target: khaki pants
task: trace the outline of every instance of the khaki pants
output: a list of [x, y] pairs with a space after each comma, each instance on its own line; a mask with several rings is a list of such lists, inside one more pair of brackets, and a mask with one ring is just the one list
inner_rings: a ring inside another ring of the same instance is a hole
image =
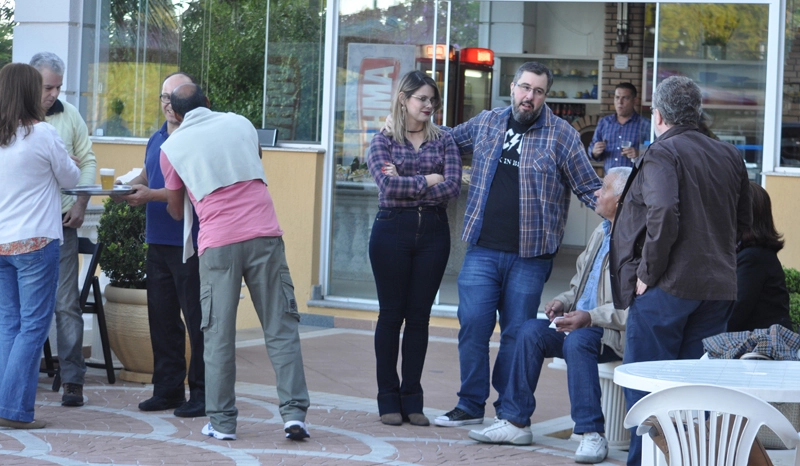
[[305, 380], [298, 329], [300, 319], [295, 299], [293, 286], [285, 256], [282, 237], [260, 237], [222, 247], [206, 249], [199, 259], [200, 267], [202, 320], [201, 327], [204, 333], [204, 356], [206, 371], [206, 411], [215, 430], [224, 433], [235, 433], [237, 413], [234, 387], [236, 375], [235, 356], [236, 316], [242, 281], [244, 277], [263, 329], [267, 352], [276, 375], [279, 410], [284, 421], [304, 419], [310, 403]]

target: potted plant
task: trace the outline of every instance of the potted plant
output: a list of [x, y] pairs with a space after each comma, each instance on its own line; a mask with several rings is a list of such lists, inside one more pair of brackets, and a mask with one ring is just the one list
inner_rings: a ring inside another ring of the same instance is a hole
[[[97, 230], [98, 240], [106, 245], [99, 261], [100, 268], [110, 280], [104, 290], [105, 302], [105, 311], [110, 347], [124, 367], [118, 378], [130, 382], [151, 383], [154, 365], [148, 318], [146, 283], [146, 265], [148, 245], [145, 241], [145, 231], [146, 219], [145, 206], [132, 207], [125, 203], [117, 203], [109, 198], [104, 201], [104, 211], [100, 218]], [[190, 361], [190, 343], [187, 335], [186, 340], [186, 362]]]
[[104, 201], [104, 211], [100, 218], [97, 230], [99, 239], [105, 246], [99, 260], [99, 266], [109, 279], [109, 283], [104, 290], [106, 301], [104, 306], [111, 348], [124, 367], [120, 373], [120, 379], [132, 382], [150, 383], [152, 378], [153, 360], [149, 329], [147, 310], [146, 277], [146, 256], [148, 247], [145, 241], [145, 206], [131, 207], [125, 203], [117, 203], [109, 198]]

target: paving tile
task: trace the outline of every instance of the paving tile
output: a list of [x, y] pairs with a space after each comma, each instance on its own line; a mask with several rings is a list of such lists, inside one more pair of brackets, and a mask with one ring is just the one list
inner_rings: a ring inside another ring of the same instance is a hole
[[[89, 369], [84, 390], [88, 400], [83, 408], [60, 407], [60, 395], [49, 390], [51, 379], [41, 375], [37, 394], [36, 417], [48, 422], [47, 428], [36, 431], [0, 430], [0, 464], [4, 466], [90, 465], [356, 465], [360, 464], [433, 465], [464, 463], [479, 465], [517, 464], [551, 466], [575, 464], [572, 456], [577, 443], [545, 436], [535, 436], [534, 445], [525, 447], [485, 445], [469, 440], [467, 428], [418, 427], [409, 425], [387, 426], [380, 423], [375, 399], [374, 361], [372, 331], [365, 329], [336, 328], [332, 329], [311, 328], [303, 330], [303, 355], [312, 402], [307, 419], [312, 438], [299, 442], [284, 439], [283, 425], [278, 412], [274, 375], [262, 341], [249, 339], [258, 337], [258, 332], [243, 333], [248, 339], [237, 343], [237, 406], [239, 413], [236, 441], [220, 441], [199, 433], [209, 418], [184, 419], [173, 416], [170, 411], [147, 413], [138, 411], [137, 404], [152, 395], [152, 386], [125, 382], [109, 385], [101, 369]], [[444, 331], [431, 336], [423, 379], [426, 413], [431, 419], [455, 406], [459, 380], [456, 340]], [[564, 372], [544, 369], [537, 396], [541, 408], [534, 414], [533, 423], [563, 421], [569, 410]], [[624, 464], [624, 452], [614, 452], [607, 464]], [[487, 408], [487, 423], [494, 415], [491, 398]], [[493, 344], [492, 359], [497, 352]]]

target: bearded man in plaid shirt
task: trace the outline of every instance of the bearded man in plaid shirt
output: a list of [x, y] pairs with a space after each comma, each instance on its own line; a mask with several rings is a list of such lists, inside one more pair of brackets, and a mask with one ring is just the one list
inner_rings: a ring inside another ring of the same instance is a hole
[[499, 314], [501, 341], [491, 381], [500, 396], [495, 403], [496, 416], [502, 418], [501, 399], [507, 383], [518, 328], [527, 320], [536, 317], [544, 284], [549, 277], [555, 255], [562, 239], [572, 192], [587, 206], [594, 209], [594, 193], [603, 185], [590, 163], [577, 131], [564, 120], [554, 115], [545, 102], [554, 77], [548, 68], [536, 62], [528, 62], [520, 66], [510, 86], [511, 106], [483, 112], [452, 130], [452, 134], [463, 155], [473, 154], [472, 171], [462, 238], [469, 245], [458, 280], [459, 296], [459, 351], [461, 382], [458, 404], [453, 410], [435, 419], [435, 424], [441, 426], [457, 426], [482, 423], [490, 390], [489, 342]]

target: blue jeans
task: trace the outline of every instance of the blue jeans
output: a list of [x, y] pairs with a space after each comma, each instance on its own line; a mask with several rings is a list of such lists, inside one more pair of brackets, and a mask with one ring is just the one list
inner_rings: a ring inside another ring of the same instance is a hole
[[86, 371], [86, 367], [83, 352], [84, 322], [79, 304], [79, 282], [78, 239], [77, 229], [64, 227], [63, 231], [64, 241], [60, 248], [59, 271], [59, 278], [56, 299], [55, 317], [57, 332], [57, 351], [62, 382], [83, 385]]
[[[450, 236], [447, 215], [444, 208], [427, 208], [423, 210], [395, 209], [381, 208], [374, 221], [369, 248], [370, 259], [376, 283], [380, 309], [374, 337], [378, 391], [377, 401], [380, 414], [399, 413], [405, 415], [423, 412], [423, 393], [421, 378], [427, 350], [429, 321], [432, 306], [448, 261], [450, 246]], [[398, 352], [402, 352], [401, 381], [397, 373]], [[402, 347], [400, 349], [400, 330], [404, 323]]]
[[[676, 297], [656, 287], [651, 287], [643, 294], [635, 297], [630, 307], [626, 327], [626, 347], [623, 363], [664, 360], [689, 359], [697, 359], [703, 355], [703, 339], [726, 331], [727, 322], [732, 312], [734, 301], [712, 301], [690, 300]], [[641, 464], [641, 437], [637, 435], [635, 426], [631, 431], [631, 440], [628, 458], [628, 465], [637, 466]], [[648, 393], [639, 390], [623, 389], [628, 410]]]
[[601, 390], [597, 364], [622, 359], [610, 348], [601, 344], [604, 329], [599, 327], [586, 327], [575, 330], [566, 335], [549, 327], [550, 321], [542, 319], [531, 319], [523, 324], [518, 333], [516, 346], [511, 365], [511, 370], [506, 390], [501, 400], [502, 412], [497, 414], [498, 418], [525, 425], [530, 425], [530, 418], [536, 407], [534, 394], [545, 358], [559, 357], [567, 361], [568, 392], [572, 419], [575, 423], [574, 433], [579, 434], [594, 432], [605, 433], [604, 418], [601, 407]]
[[499, 351], [495, 361], [491, 382], [499, 395], [494, 405], [497, 412], [501, 412], [501, 400], [508, 380], [518, 329], [525, 321], [536, 317], [544, 284], [549, 278], [552, 268], [553, 259], [522, 258], [517, 254], [470, 245], [468, 249], [458, 278], [459, 300], [458, 316], [460, 325], [458, 349], [460, 365], [461, 385], [457, 407], [476, 417], [484, 417], [485, 403], [490, 393], [489, 342], [499, 316], [501, 334]]
[[34, 418], [34, 407], [42, 346], [47, 338], [53, 317], [58, 276], [59, 240], [54, 240], [42, 249], [28, 253], [0, 257], [0, 318], [3, 322], [0, 326], [0, 417], [23, 422], [31, 422]]

